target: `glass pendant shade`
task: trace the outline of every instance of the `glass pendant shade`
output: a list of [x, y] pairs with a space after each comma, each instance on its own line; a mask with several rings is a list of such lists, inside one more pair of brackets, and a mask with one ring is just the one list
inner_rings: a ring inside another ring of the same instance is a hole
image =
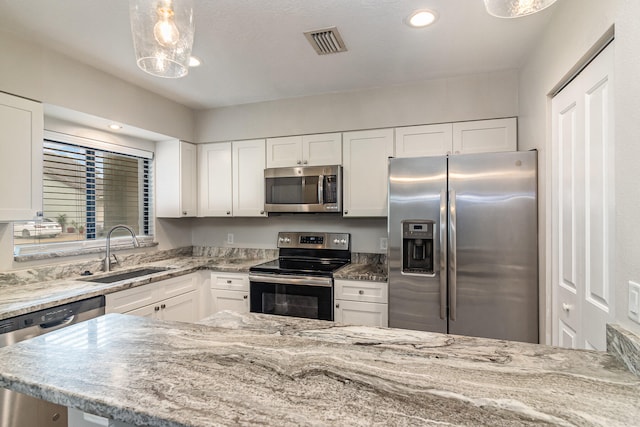
[[528, 15], [542, 10], [552, 5], [557, 0], [484, 0], [485, 6], [488, 13], [494, 16], [502, 18], [514, 18]]
[[170, 78], [179, 78], [187, 75], [194, 37], [193, 0], [130, 0], [130, 20], [137, 65], [142, 70], [157, 77]]

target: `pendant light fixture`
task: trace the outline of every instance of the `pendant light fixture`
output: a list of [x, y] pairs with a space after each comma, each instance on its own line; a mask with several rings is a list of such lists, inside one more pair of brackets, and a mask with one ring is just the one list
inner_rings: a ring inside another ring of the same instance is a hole
[[488, 13], [496, 17], [503, 18], [515, 18], [532, 14], [542, 10], [552, 5], [557, 0], [484, 0], [485, 6]]
[[170, 78], [178, 78], [187, 76], [194, 37], [193, 0], [130, 0], [130, 12], [131, 28], [138, 67], [144, 71], [157, 77]]

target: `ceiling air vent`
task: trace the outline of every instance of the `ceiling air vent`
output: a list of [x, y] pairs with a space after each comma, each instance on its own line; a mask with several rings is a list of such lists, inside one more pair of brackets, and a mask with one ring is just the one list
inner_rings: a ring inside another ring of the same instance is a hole
[[304, 34], [307, 39], [315, 50], [319, 55], [332, 54], [346, 51], [347, 50], [343, 41], [336, 27], [332, 27], [324, 29], [305, 32]]

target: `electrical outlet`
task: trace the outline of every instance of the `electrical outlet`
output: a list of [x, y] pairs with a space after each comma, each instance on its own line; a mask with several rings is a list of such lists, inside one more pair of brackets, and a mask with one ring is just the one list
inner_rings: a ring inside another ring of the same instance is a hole
[[640, 323], [640, 284], [630, 281], [628, 283], [629, 287], [628, 310], [628, 317], [638, 323]]
[[383, 237], [379, 239], [379, 249], [382, 250], [387, 250], [388, 242], [387, 238]]
[[228, 233], [227, 236], [227, 244], [233, 244], [234, 242], [234, 234], [232, 233]]

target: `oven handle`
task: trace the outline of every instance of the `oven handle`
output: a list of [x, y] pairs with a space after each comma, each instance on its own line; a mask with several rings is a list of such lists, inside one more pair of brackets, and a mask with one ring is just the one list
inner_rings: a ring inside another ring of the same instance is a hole
[[249, 282], [258, 282], [278, 284], [284, 284], [312, 286], [329, 287], [333, 286], [333, 278], [325, 278], [309, 276], [284, 275], [262, 274], [251, 273], [249, 276]]

